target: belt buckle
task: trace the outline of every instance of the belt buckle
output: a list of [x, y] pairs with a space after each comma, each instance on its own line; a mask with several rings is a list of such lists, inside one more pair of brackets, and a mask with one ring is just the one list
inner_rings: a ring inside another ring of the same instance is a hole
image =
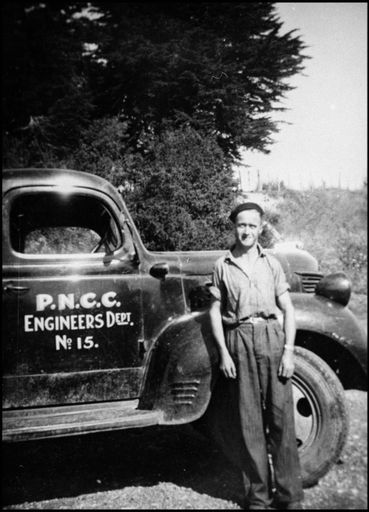
[[265, 317], [260, 314], [256, 314], [248, 317], [244, 320], [242, 321], [241, 319], [241, 323], [246, 324], [256, 324], [265, 321]]
[[266, 320], [264, 316], [261, 315], [263, 314], [258, 314], [251, 317], [250, 318], [251, 323], [254, 324], [260, 323], [265, 321]]
[[242, 323], [247, 324], [255, 324], [257, 322], [258, 318], [256, 317], [251, 316], [249, 317], [242, 322]]

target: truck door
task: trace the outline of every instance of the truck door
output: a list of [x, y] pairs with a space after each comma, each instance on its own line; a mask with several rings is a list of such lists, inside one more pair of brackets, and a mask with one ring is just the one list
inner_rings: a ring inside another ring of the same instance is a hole
[[119, 206], [103, 191], [78, 187], [62, 192], [53, 186], [15, 188], [6, 194], [3, 203], [3, 373], [3, 407], [23, 407], [137, 398], [143, 373], [139, 346], [142, 328], [141, 281], [137, 262], [132, 251], [133, 246], [129, 231], [125, 231]]

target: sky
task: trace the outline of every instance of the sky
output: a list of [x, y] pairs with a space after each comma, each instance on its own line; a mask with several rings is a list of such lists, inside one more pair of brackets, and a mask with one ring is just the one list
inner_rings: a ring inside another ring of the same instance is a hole
[[272, 136], [275, 143], [269, 146], [270, 152], [267, 156], [259, 152], [243, 151], [242, 164], [236, 172], [240, 173], [242, 189], [252, 188], [258, 172], [262, 181], [283, 181], [289, 188], [300, 189], [323, 186], [356, 189], [361, 188], [367, 176], [367, 4], [363, 2], [353, 2], [293, 3], [275, 3], [276, 12], [283, 23], [281, 33], [297, 28], [296, 33], [307, 47], [303, 53], [312, 57], [304, 62], [304, 72], [289, 78], [288, 83], [296, 88], [288, 93], [280, 106], [288, 108], [286, 112], [273, 114], [273, 118], [291, 123], [279, 125], [280, 131]]

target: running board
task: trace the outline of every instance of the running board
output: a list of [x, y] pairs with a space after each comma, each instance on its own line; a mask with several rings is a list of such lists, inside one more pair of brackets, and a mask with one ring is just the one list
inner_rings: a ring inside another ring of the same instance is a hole
[[90, 433], [148, 426], [159, 424], [161, 417], [161, 412], [148, 410], [137, 410], [138, 400], [130, 400], [76, 405], [67, 405], [61, 406], [11, 410], [2, 410], [2, 435], [3, 441], [21, 441], [86, 434]]

